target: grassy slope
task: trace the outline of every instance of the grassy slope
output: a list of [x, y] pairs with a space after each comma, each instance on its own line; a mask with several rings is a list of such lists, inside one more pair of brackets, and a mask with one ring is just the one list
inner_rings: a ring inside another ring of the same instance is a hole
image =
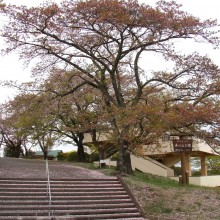
[[[139, 203], [142, 207], [146, 216], [148, 217], [156, 216], [160, 218], [155, 219], [161, 219], [160, 217], [166, 218], [170, 219], [187, 220], [220, 220], [220, 188], [211, 188], [194, 186], [180, 187], [177, 181], [171, 180], [167, 178], [156, 176], [135, 171], [133, 176], [128, 176], [124, 177], [124, 179], [135, 196]], [[115, 171], [113, 169], [109, 169], [101, 169], [101, 171], [107, 175], [114, 175]], [[82, 166], [86, 168], [95, 169], [100, 170], [91, 164], [83, 164], [79, 163], [74, 165]]]
[[201, 220], [216, 219], [220, 220], [220, 188], [211, 188], [194, 186], [180, 187], [177, 182], [166, 178], [138, 172], [135, 172], [135, 175], [124, 178], [135, 196], [144, 210], [147, 216], [159, 216], [177, 219], [192, 220]]

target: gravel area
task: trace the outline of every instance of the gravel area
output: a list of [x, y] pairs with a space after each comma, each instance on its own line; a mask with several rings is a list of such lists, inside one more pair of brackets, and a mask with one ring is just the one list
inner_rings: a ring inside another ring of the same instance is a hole
[[[0, 158], [0, 178], [46, 178], [46, 166], [45, 161], [41, 160], [37, 160], [9, 158]], [[81, 178], [79, 179], [86, 178], [95, 178], [93, 179], [106, 177], [105, 175], [98, 171], [94, 170], [88, 170], [88, 169], [75, 166], [69, 163], [65, 163], [54, 161], [48, 161], [49, 166], [50, 178], [72, 178], [76, 179]]]

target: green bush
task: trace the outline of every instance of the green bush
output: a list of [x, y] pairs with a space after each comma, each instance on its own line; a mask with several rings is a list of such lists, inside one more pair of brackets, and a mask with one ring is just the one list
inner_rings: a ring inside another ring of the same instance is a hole
[[6, 157], [19, 158], [21, 152], [20, 151], [16, 151], [11, 149], [7, 147], [5, 147], [4, 150], [4, 156]]
[[86, 162], [90, 162], [90, 156], [86, 151], [85, 153], [85, 160]]
[[78, 160], [78, 156], [77, 151], [70, 151], [72, 152], [68, 152], [67, 161], [72, 162], [70, 161], [74, 161], [77, 162]]
[[59, 152], [57, 156], [57, 160], [62, 161], [66, 161], [68, 156], [68, 153]]
[[113, 161], [117, 161], [118, 159], [118, 155], [119, 153], [117, 151], [116, 153], [112, 155], [111, 160]]
[[[78, 162], [78, 155], [77, 151], [70, 151], [72, 152], [61, 153], [63, 152], [58, 153], [57, 160], [61, 161]], [[88, 153], [85, 152], [85, 161], [89, 161], [89, 157], [90, 157]]]
[[174, 171], [174, 175], [177, 176], [181, 175], [181, 167], [176, 166], [178, 167], [174, 166], [172, 168]]
[[220, 170], [208, 170], [208, 175], [220, 175]]
[[96, 151], [94, 152], [93, 153], [89, 155], [89, 160], [90, 162], [99, 161], [99, 152]]
[[192, 176], [196, 177], [201, 176], [201, 171], [199, 170], [195, 170], [193, 171], [192, 172]]

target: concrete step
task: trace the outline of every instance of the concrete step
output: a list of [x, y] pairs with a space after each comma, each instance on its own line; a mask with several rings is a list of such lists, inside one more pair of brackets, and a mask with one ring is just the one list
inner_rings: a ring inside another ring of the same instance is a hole
[[[57, 210], [53, 210], [53, 214], [56, 216], [71, 215], [78, 215], [93, 214], [97, 214], [124, 213], [136, 213], [136, 215], [140, 216], [140, 214], [138, 213], [136, 208], [134, 207], [130, 208], [124, 207], [122, 208], [114, 208], [108, 209], [104, 208], [90, 209], [79, 209], [73, 210], [69, 209]], [[48, 210], [5, 210], [1, 210], [0, 215], [3, 216], [36, 216], [37, 213], [37, 216], [47, 216], [48, 214]]]
[[[108, 200], [104, 199], [94, 200], [92, 200], [93, 203], [97, 205], [104, 204], [117, 204], [115, 205], [122, 204], [126, 204], [132, 202], [130, 198], [124, 199], [109, 198]], [[42, 200], [39, 204], [39, 200], [23, 200], [22, 203], [22, 205], [27, 206], [38, 205], [42, 205], [47, 206], [48, 204], [48, 200]], [[1, 201], [1, 206], [5, 206], [4, 207], [8, 206], [12, 206], [21, 205], [21, 202], [18, 200], [5, 200]], [[68, 202], [68, 205], [78, 205], [83, 204], [81, 205], [91, 204], [91, 200], [89, 199], [87, 200], [69, 200]], [[67, 203], [65, 200], [52, 200], [51, 203], [53, 205], [57, 205], [59, 206], [66, 205]]]
[[[85, 196], [83, 195], [90, 196], [103, 196], [103, 195], [107, 197], [108, 196], [120, 195], [124, 195], [128, 194], [123, 190], [117, 191], [86, 191], [86, 190], [82, 192], [81, 190], [80, 192], [76, 191], [67, 192], [53, 191], [51, 188], [52, 195], [53, 197], [60, 196]], [[27, 192], [8, 192], [3, 191], [5, 192], [1, 192], [1, 196], [6, 196], [10, 197], [19, 196], [24, 197], [22, 196], [27, 196], [29, 197], [30, 195], [35, 197], [38, 196], [44, 196], [46, 191], [34, 192], [34, 191], [30, 193], [31, 192], [25, 191]]]
[[[50, 182], [56, 184], [63, 184], [61, 183], [70, 184], [86, 184], [90, 183], [97, 184], [103, 184], [107, 183], [108, 184], [113, 183], [118, 183], [118, 182], [117, 178], [106, 178], [104, 179], [50, 179]], [[16, 178], [12, 179], [13, 178], [2, 179], [1, 177], [0, 181], [0, 185], [2, 183], [6, 183], [23, 184], [27, 183], [30, 184], [38, 184], [40, 183], [45, 184], [47, 183], [46, 178], [44, 179], [20, 179]]]
[[[102, 191], [103, 189], [103, 187], [78, 187], [80, 188], [73, 187], [69, 188], [61, 187], [55, 187], [51, 186], [51, 191], [56, 192], [91, 192]], [[23, 187], [18, 188], [10, 187], [1, 187], [0, 185], [0, 192], [30, 192], [30, 188], [31, 190], [31, 192], [44, 192], [45, 194], [45, 186], [43, 187]], [[104, 188], [105, 190], [105, 192], [110, 191], [120, 191], [124, 190], [123, 187], [119, 186], [115, 186], [117, 187], [108, 187]]]
[[[107, 198], [106, 195], [98, 195], [96, 196], [62, 196], [52, 196], [52, 198], [54, 201], [63, 200], [88, 200], [88, 199], [92, 201], [92, 200], [107, 199], [127, 199], [130, 197], [127, 195], [109, 195]], [[46, 200], [46, 201], [48, 200], [48, 196], [34, 196], [31, 195], [27, 196], [0, 196], [0, 200]]]
[[51, 205], [49, 205], [49, 198], [47, 194], [47, 182], [43, 180], [31, 179], [0, 179], [0, 219], [37, 219], [41, 218], [50, 219], [52, 215], [55, 219], [61, 219], [58, 217], [66, 217], [62, 219], [134, 219], [142, 219], [140, 213], [133, 203], [131, 199], [120, 183], [117, 178], [95, 179], [55, 179], [51, 180], [51, 199], [52, 197]]
[[102, 209], [120, 208], [133, 208], [135, 207], [133, 203], [130, 200], [129, 202], [121, 204], [77, 204], [71, 205], [71, 204], [53, 205], [48, 205], [48, 203], [44, 205], [40, 204], [26, 205], [21, 204], [17, 205], [2, 205], [0, 208], [0, 210], [35, 210], [33, 209], [42, 210], [57, 210], [82, 209], [89, 209], [87, 208], [93, 209], [97, 209], [104, 208]]
[[[77, 189], [84, 188], [107, 188], [116, 187], [120, 187], [122, 186], [118, 183], [114, 184], [109, 184], [105, 183], [107, 184], [83, 184], [55, 184], [57, 185], [51, 184], [51, 188], [65, 188], [63, 189], [69, 188], [73, 188]], [[44, 184], [13, 184], [15, 183], [11, 184], [7, 183], [8, 184], [0, 184], [0, 188], [5, 188], [3, 189], [12, 188], [14, 189], [19, 188], [44, 188], [48, 185]]]
[[98, 215], [94, 214], [82, 215], [77, 215], [71, 216], [69, 215], [56, 217], [51, 214], [51, 216], [44, 217], [40, 216], [18, 216], [0, 216], [0, 219], [3, 220], [74, 220], [89, 220], [106, 219], [110, 220], [115, 219], [119, 219], [123, 220], [127, 219], [136, 220], [148, 220], [139, 216], [138, 217], [136, 213], [116, 213], [112, 214], [106, 214]]

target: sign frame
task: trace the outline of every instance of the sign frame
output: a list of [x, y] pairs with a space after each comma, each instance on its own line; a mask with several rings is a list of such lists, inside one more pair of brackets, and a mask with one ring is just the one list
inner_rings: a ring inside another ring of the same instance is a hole
[[174, 139], [173, 142], [174, 152], [191, 152], [192, 150], [192, 142], [194, 142], [190, 139]]

